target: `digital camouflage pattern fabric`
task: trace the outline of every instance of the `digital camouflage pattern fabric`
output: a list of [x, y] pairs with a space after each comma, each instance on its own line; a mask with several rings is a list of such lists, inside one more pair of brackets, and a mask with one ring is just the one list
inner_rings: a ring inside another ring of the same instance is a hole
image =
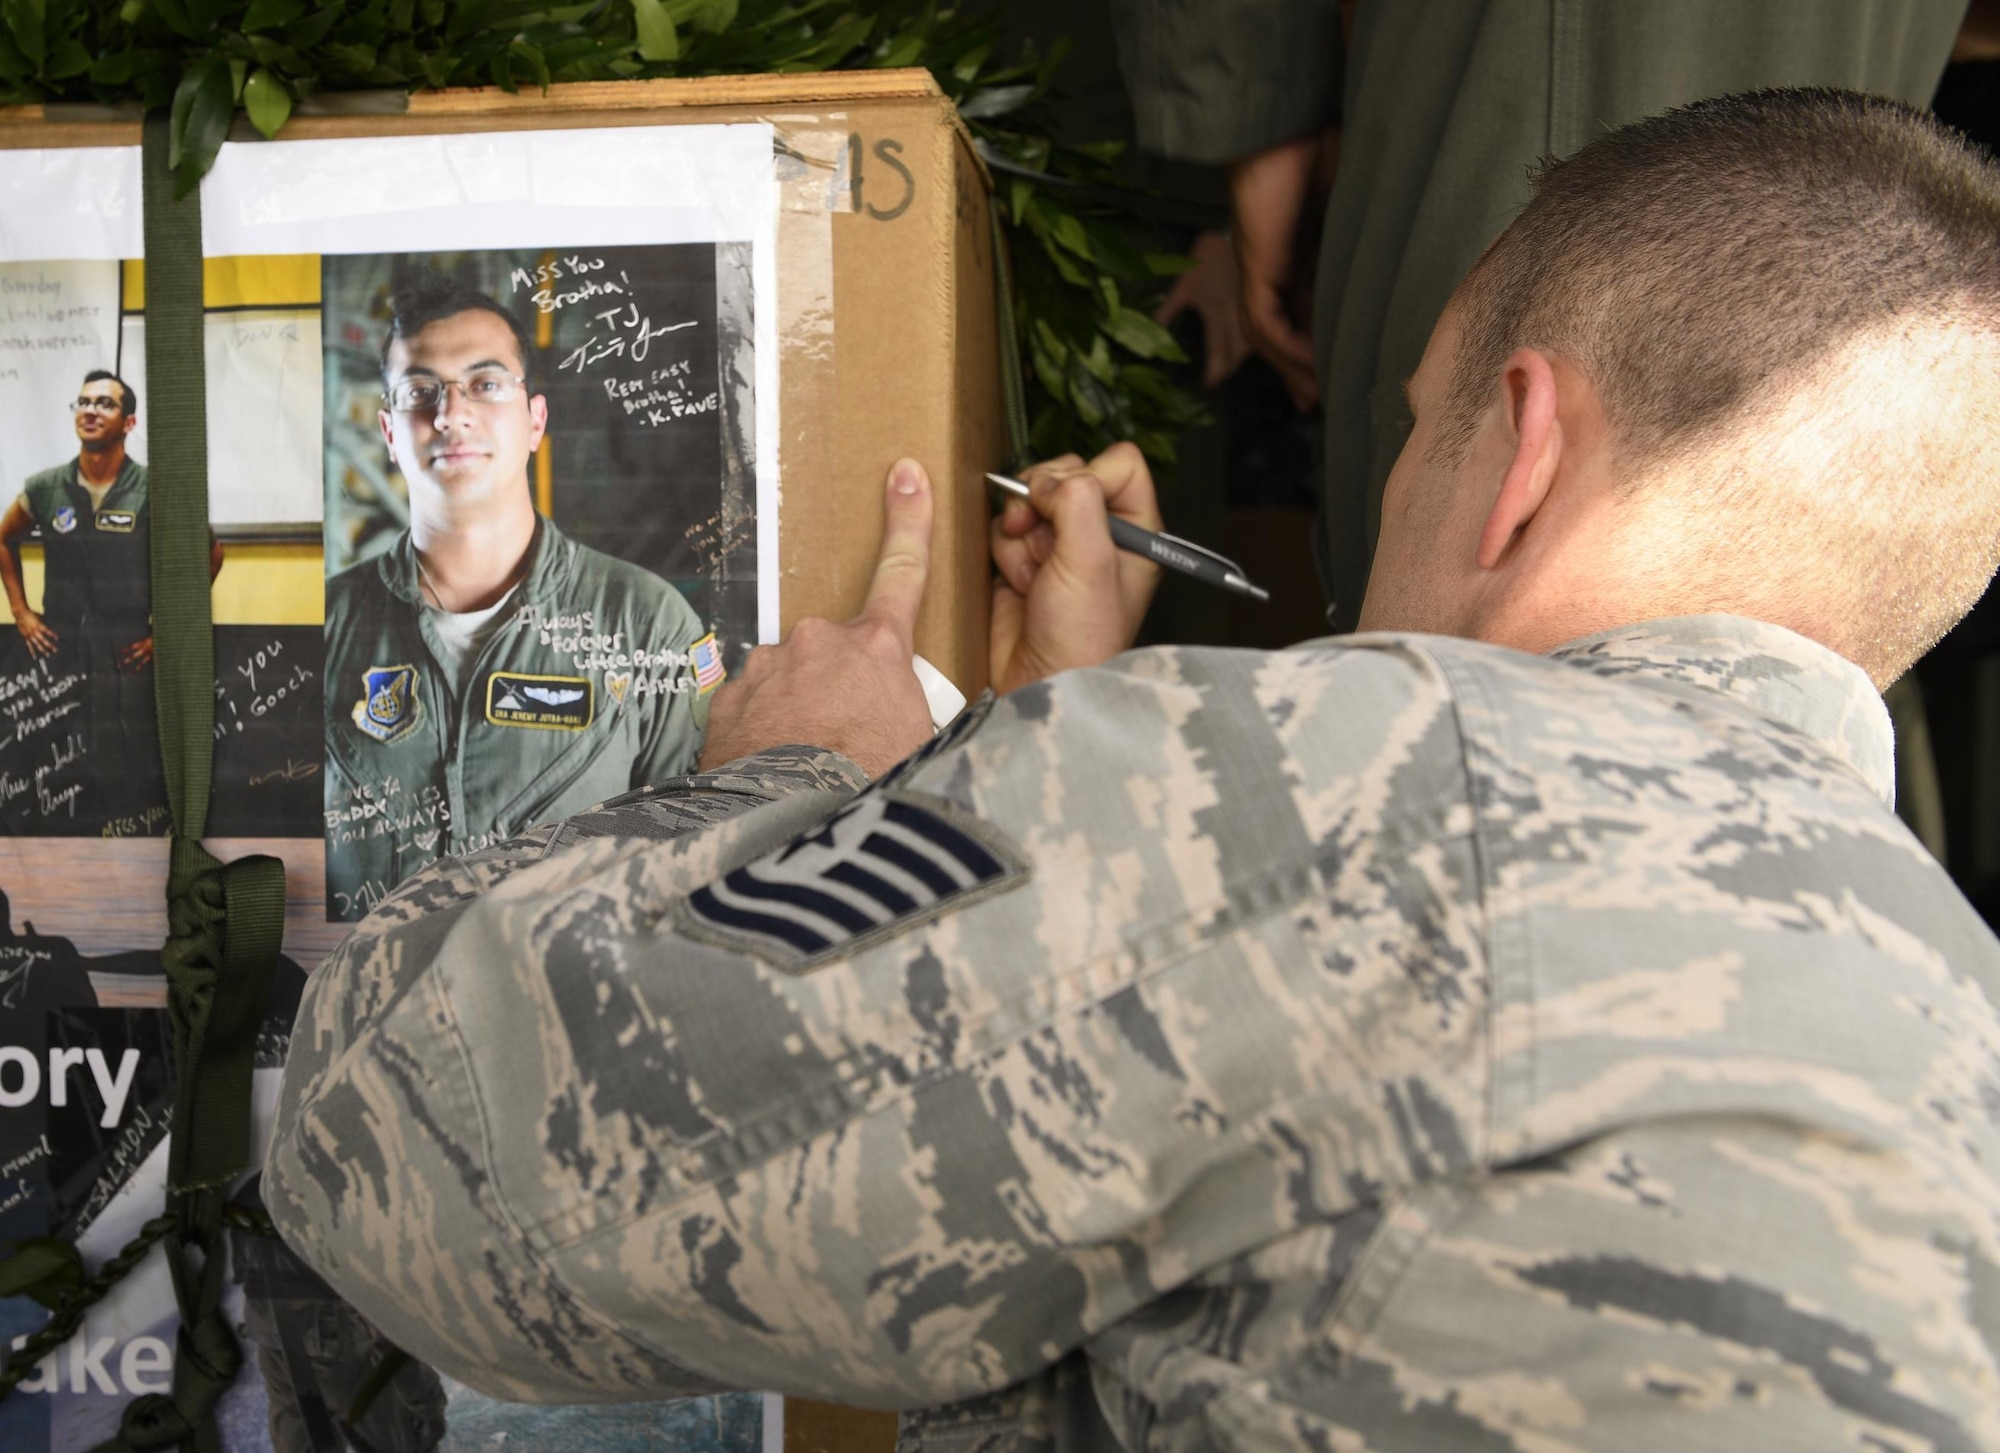
[[2000, 1446], [1999, 946], [1887, 807], [1891, 746], [1882, 704], [1858, 669], [1787, 631], [1730, 617], [1649, 622], [1536, 657], [1442, 637], [1349, 637], [1274, 653], [1154, 649], [1013, 693], [867, 793], [980, 827], [1026, 870], [825, 962], [683, 932], [685, 900], [740, 868], [819, 840], [861, 784], [844, 760], [797, 748], [670, 784], [417, 876], [315, 973], [295, 1034], [264, 1189], [285, 1237], [398, 1344], [492, 1395], [548, 1401], [655, 1397], [737, 1384], [903, 1409], [906, 1448], [1680, 1453], [1684, 1450], [1970, 1450]]

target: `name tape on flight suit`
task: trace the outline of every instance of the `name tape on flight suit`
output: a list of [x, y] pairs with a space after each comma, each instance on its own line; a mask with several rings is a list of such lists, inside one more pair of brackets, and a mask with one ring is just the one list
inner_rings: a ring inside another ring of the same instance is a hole
[[485, 709], [487, 723], [498, 726], [580, 731], [588, 727], [594, 718], [594, 693], [591, 680], [580, 676], [558, 676], [496, 671], [488, 676]]
[[101, 531], [129, 534], [133, 532], [136, 526], [137, 517], [136, 512], [128, 510], [98, 510], [95, 516], [96, 528]]

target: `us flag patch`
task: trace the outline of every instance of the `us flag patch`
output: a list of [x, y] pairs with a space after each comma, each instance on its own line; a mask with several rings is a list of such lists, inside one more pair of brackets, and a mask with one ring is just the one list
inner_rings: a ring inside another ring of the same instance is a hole
[[720, 685], [726, 677], [720, 649], [712, 631], [690, 646], [690, 659], [695, 671], [697, 694], [706, 694]]
[[697, 890], [674, 907], [680, 927], [694, 937], [749, 952], [791, 972], [803, 972], [971, 902], [1018, 885], [1028, 877], [1027, 864], [987, 826], [943, 804], [877, 790], [864, 794], [813, 831]]

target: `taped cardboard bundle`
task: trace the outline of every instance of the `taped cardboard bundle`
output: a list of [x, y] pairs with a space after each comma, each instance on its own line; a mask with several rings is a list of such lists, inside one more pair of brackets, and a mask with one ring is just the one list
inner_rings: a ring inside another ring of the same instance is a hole
[[[297, 116], [277, 143], [235, 133], [201, 190], [201, 333], [215, 676], [213, 776], [205, 838], [219, 858], [270, 852], [286, 864], [285, 945], [255, 1048], [255, 1105], [268, 1113], [304, 975], [411, 871], [690, 767], [710, 695], [750, 650], [806, 615], [850, 616], [863, 600], [879, 540], [883, 475], [905, 453], [926, 462], [938, 487], [935, 565], [916, 645], [967, 696], [985, 686], [987, 498], [979, 480], [1003, 455], [989, 183], [954, 112], [924, 71], [900, 71], [432, 93], [383, 114]], [[97, 1266], [160, 1209], [172, 1073], [160, 965], [169, 814], [160, 773], [147, 582], [151, 436], [163, 428], [147, 378], [147, 295], [168, 260], [146, 257], [138, 123], [0, 111], [0, 584], [0, 1107], [0, 1241], [53, 1235]], [[237, 1237], [224, 1311], [249, 1334], [250, 1361], [218, 1410], [227, 1448], [310, 1447], [331, 1434], [383, 1351], [280, 1246]], [[0, 1447], [82, 1450], [113, 1434], [131, 1396], [170, 1388], [178, 1316], [158, 1260], [139, 1269], [0, 1405]], [[495, 1405], [415, 1368], [400, 1372], [367, 1414], [383, 1447], [506, 1433], [518, 1446], [774, 1448], [779, 1402], [756, 1395], [565, 1416]], [[870, 1446], [888, 1423], [798, 1405], [821, 1445]], [[48, 1314], [22, 1296], [0, 1301], [0, 1332], [17, 1346]]]

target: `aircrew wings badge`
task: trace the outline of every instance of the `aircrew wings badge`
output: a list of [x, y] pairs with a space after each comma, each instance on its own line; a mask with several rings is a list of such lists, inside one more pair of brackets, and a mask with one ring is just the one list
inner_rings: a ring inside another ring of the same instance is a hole
[[414, 665], [371, 666], [364, 674], [364, 696], [352, 707], [352, 718], [358, 728], [378, 742], [390, 743], [408, 734], [421, 719], [421, 706], [417, 694], [417, 678]]
[[1016, 887], [1030, 875], [1024, 858], [988, 826], [938, 801], [876, 790], [864, 793], [813, 831], [729, 873], [673, 905], [679, 927], [690, 936], [756, 955], [786, 972], [801, 974], [978, 900]]

